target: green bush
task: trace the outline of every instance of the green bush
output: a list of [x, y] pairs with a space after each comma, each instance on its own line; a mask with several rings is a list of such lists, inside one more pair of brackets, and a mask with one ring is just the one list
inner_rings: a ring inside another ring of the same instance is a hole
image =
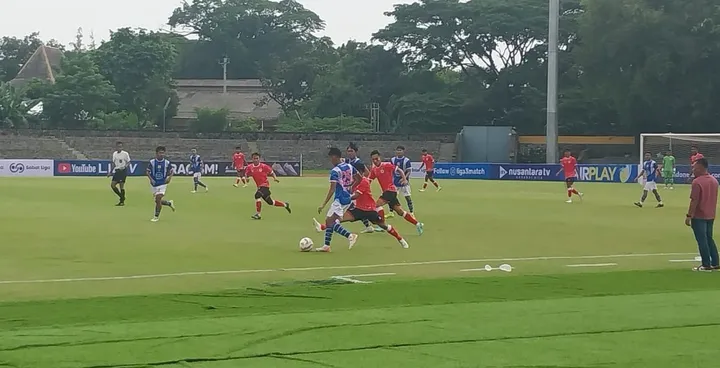
[[190, 124], [190, 131], [197, 133], [213, 133], [222, 132], [228, 130], [231, 125], [231, 121], [229, 117], [230, 111], [227, 109], [223, 109], [217, 110], [209, 108], [196, 108], [195, 110], [197, 117]]

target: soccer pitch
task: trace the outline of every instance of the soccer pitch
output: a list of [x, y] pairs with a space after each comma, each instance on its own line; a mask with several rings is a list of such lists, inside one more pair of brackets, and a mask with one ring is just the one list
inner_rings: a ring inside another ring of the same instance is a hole
[[[651, 197], [643, 209], [631, 205], [640, 197], [639, 185], [578, 183], [586, 195], [583, 203], [565, 204], [564, 183], [445, 180], [443, 192], [417, 192], [420, 181], [413, 181], [416, 215], [425, 225], [425, 234], [419, 238], [413, 226], [396, 217], [389, 220], [410, 243], [410, 249], [402, 249], [393, 238], [384, 233], [361, 234], [357, 245], [349, 251], [345, 239], [335, 234], [332, 253], [300, 253], [297, 244], [306, 235], [320, 245], [323, 235], [315, 233], [310, 221], [328, 189], [326, 178], [284, 178], [272, 187], [274, 198], [292, 203], [293, 214], [264, 205], [262, 221], [252, 221], [254, 187], [233, 188], [231, 178], [209, 178], [210, 193], [191, 194], [192, 178], [174, 178], [167, 197], [176, 201], [177, 213], [164, 208], [160, 222], [150, 223], [154, 208], [146, 178], [129, 178], [127, 207], [117, 208], [107, 178], [0, 179], [0, 367], [64, 368], [69, 367], [191, 367], [202, 368], [259, 367], [694, 367], [720, 360], [720, 350], [713, 343], [720, 320], [716, 310], [720, 299], [719, 275], [691, 272], [696, 249], [690, 230], [683, 226], [689, 186], [661, 192], [667, 207], [657, 210]], [[479, 271], [487, 264], [496, 267], [504, 263], [514, 266], [513, 273]], [[363, 225], [354, 222], [345, 227], [358, 232]]]

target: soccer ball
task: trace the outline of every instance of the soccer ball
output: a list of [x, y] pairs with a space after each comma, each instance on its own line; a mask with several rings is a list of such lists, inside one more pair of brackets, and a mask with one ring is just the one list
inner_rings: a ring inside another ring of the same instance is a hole
[[312, 248], [314, 244], [312, 240], [313, 239], [307, 238], [309, 237], [305, 237], [300, 240], [299, 245], [301, 252], [308, 252], [313, 249]]

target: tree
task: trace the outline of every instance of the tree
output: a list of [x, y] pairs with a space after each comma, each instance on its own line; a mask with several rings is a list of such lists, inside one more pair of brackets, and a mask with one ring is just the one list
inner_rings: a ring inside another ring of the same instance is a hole
[[[317, 15], [294, 0], [284, 0], [277, 2], [266, 0], [194, 0], [190, 3], [186, 2], [174, 11], [168, 22], [170, 26], [198, 37], [199, 41], [190, 45], [203, 50], [208, 58], [203, 62], [193, 59], [184, 60], [191, 65], [201, 65], [205, 62], [212, 64], [227, 56], [231, 61], [228, 70], [228, 78], [261, 78], [270, 95], [286, 112], [297, 109], [300, 102], [308, 98], [316, 76], [323, 71], [332, 61], [334, 54], [330, 40], [325, 38], [318, 38], [313, 34], [324, 29], [324, 23]], [[213, 64], [211, 70], [219, 70]], [[186, 77], [188, 72], [181, 72]]]
[[4, 83], [0, 82], [0, 127], [9, 128], [24, 127], [27, 122], [26, 116], [28, 111], [28, 104], [23, 103], [22, 95], [15, 90], [15, 88], [8, 83]]
[[33, 33], [23, 38], [9, 37], [2, 37], [0, 40], [0, 81], [6, 82], [15, 78], [22, 67], [36, 50], [43, 44], [39, 37], [39, 33]]
[[171, 105], [167, 111], [166, 118], [171, 118], [177, 107], [178, 100], [174, 87], [172, 76], [175, 65], [176, 50], [174, 44], [163, 34], [141, 30], [133, 30], [125, 27], [111, 33], [110, 40], [104, 43], [92, 53], [99, 68], [100, 72], [115, 88], [119, 96], [118, 100], [120, 109], [135, 114], [143, 124], [162, 124], [163, 108], [167, 100], [171, 99]]
[[636, 134], [640, 132], [683, 132], [716, 131], [717, 120], [720, 116], [720, 106], [716, 103], [720, 97], [720, 76], [715, 71], [720, 53], [720, 12], [714, 2], [707, 0], [631, 0], [622, 2], [584, 1], [586, 10], [580, 19], [579, 38], [581, 43], [573, 53], [582, 69], [582, 84], [584, 92], [595, 99], [609, 101], [617, 116], [620, 131], [626, 134]]
[[30, 94], [44, 95], [40, 98], [43, 103], [43, 115], [47, 121], [49, 127], [74, 128], [85, 128], [98, 118], [109, 112], [115, 111], [117, 107], [116, 101], [118, 97], [113, 87], [100, 73], [91, 56], [85, 53], [79, 53], [63, 59], [62, 72], [56, 79], [55, 85], [44, 85], [34, 84]]

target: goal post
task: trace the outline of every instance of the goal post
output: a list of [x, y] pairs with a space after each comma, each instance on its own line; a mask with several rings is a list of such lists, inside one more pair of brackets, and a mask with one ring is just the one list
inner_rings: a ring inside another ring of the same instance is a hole
[[645, 152], [650, 152], [656, 161], [661, 161], [663, 156], [666, 152], [671, 151], [676, 158], [676, 164], [689, 164], [691, 153], [691, 149], [694, 145], [712, 164], [716, 158], [720, 157], [720, 133], [674, 134], [676, 133], [646, 134], [640, 134], [640, 152], [639, 156], [640, 164], [642, 164]]

